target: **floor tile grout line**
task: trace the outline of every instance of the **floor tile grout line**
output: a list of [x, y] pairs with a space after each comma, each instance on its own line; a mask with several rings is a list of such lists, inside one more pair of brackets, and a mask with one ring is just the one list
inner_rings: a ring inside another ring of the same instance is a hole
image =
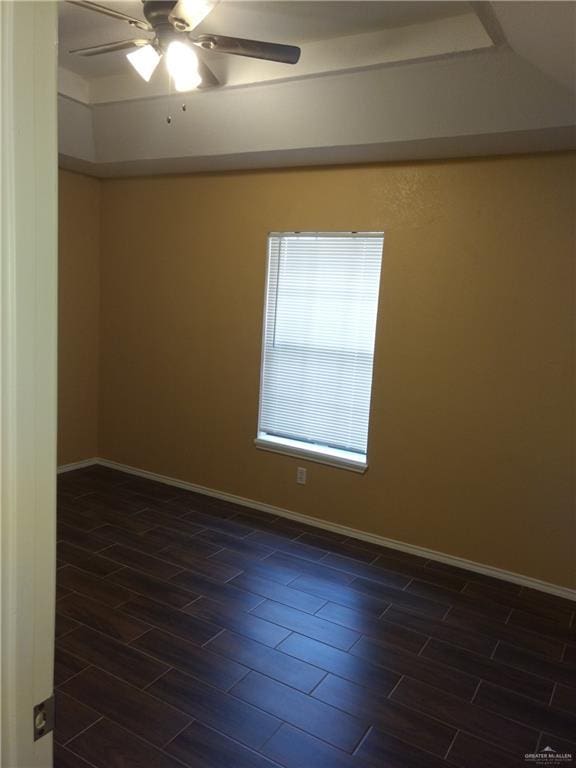
[[[331, 553], [327, 552], [326, 555], [324, 555], [322, 559], [323, 559], [329, 555]], [[275, 552], [280, 552], [283, 550], [275, 550]], [[309, 562], [319, 562], [317, 561], [306, 561]], [[342, 569], [338, 569], [336, 570], [340, 570]], [[270, 555], [265, 556], [267, 557]], [[408, 586], [410, 585], [405, 585]], [[346, 572], [345, 570], [344, 572]], [[394, 588], [393, 586], [392, 588]], [[199, 533], [199, 532], [198, 531], [198, 533]], [[271, 554], [272, 554], [272, 553], [271, 552]], [[377, 559], [377, 558], [376, 557], [376, 559]], [[373, 562], [374, 562], [374, 561], [373, 560]], [[331, 566], [330, 565], [330, 567], [331, 567]], [[378, 582], [377, 581], [377, 583], [378, 583]], [[410, 582], [409, 581], [409, 583], [410, 583]]]
[[[218, 628], [219, 631], [212, 637], [202, 645], [198, 645], [193, 641], [186, 637], [162, 626], [154, 624], [150, 624], [147, 630], [140, 635], [134, 638], [129, 641], [123, 641], [131, 647], [134, 647], [144, 653], [144, 651], [133, 645], [136, 642], [143, 636], [151, 631], [157, 631], [175, 638], [175, 639], [184, 641], [200, 648], [206, 643], [213, 639], [217, 635], [221, 634], [222, 631], [230, 631], [226, 627], [222, 628], [214, 624], [214, 627]], [[202, 622], [206, 624], [212, 624], [208, 620], [198, 617], [193, 614], [189, 614], [185, 613], [184, 615]], [[137, 618], [128, 613], [125, 613], [125, 617], [135, 619]], [[136, 619], [142, 623], [146, 623], [140, 619]], [[88, 625], [83, 625], [91, 629], [93, 628], [88, 626]], [[175, 608], [172, 610], [181, 610]], [[278, 644], [284, 641], [280, 640]], [[267, 620], [261, 619], [262, 622]], [[246, 638], [251, 639], [247, 635]], [[198, 600], [203, 599], [199, 597]], [[258, 617], [254, 616], [254, 618], [260, 618]], [[240, 635], [244, 638], [246, 636]], [[238, 631], [237, 634], [241, 634]], [[265, 646], [268, 647], [273, 647], [271, 646]], [[159, 605], [164, 605], [160, 603]]]
[[[202, 574], [183, 568], [179, 571], [169, 578], [161, 578], [158, 576], [150, 575], [136, 567], [128, 565], [124, 565], [120, 570], [126, 570], [134, 572], [153, 581], [175, 589], [181, 589], [195, 596], [189, 602], [181, 606], [177, 606], [164, 602], [161, 604], [166, 604], [173, 608], [181, 610], [188, 607], [199, 599], [204, 596], [197, 593], [180, 583], [173, 580], [183, 573], [186, 573], [196, 577], [205, 579], [216, 587], [225, 586], [229, 582], [217, 582]], [[117, 586], [130, 591], [137, 595], [160, 602], [154, 598], [149, 598], [149, 595], [138, 591], [133, 587], [129, 587], [119, 584]], [[260, 596], [245, 589], [238, 587], [233, 584], [228, 584], [243, 592], [260, 598]], [[135, 598], [132, 597], [128, 600], [124, 600], [117, 605], [111, 606], [115, 609], [125, 604]], [[107, 577], [100, 579], [105, 583], [114, 584], [113, 580], [108, 581]], [[119, 572], [117, 571], [108, 575], [111, 576], [115, 575]]]
[[[489, 597], [478, 596], [481, 599], [486, 600], [494, 604], [499, 606], [508, 607], [505, 602], [501, 602]], [[542, 616], [542, 618], [548, 618], [546, 613], [542, 613], [542, 609], [537, 606], [533, 610], [528, 612], [533, 612], [537, 615]], [[468, 585], [476, 583], [480, 584], [483, 582], [479, 582], [471, 580], [467, 582], [463, 586], [460, 590], [453, 590], [457, 594], [467, 594], [462, 592], [462, 589]], [[424, 582], [428, 583], [425, 577], [421, 576], [422, 577], [414, 577], [412, 578], [410, 583], [406, 585], [403, 589], [406, 590], [410, 585], [414, 581], [416, 581], [420, 578]], [[515, 598], [519, 595], [511, 595]], [[444, 589], [448, 587], [439, 587]], [[472, 594], [471, 597], [477, 597]], [[368, 575], [366, 578], [371, 579]], [[441, 570], [440, 573], [444, 573]], [[504, 582], [507, 584], [509, 582]]]
[[[343, 652], [350, 653], [356, 644], [366, 637], [370, 638], [362, 633], [358, 633], [360, 636], [347, 650], [330, 645], [327, 641], [322, 641], [305, 634], [303, 631], [293, 631], [293, 632], [314, 641], [342, 651]], [[504, 662], [497, 661], [502, 666], [513, 670], [521, 672], [529, 678], [535, 678], [547, 682], [554, 682], [552, 679], [521, 668], [514, 667]], [[452, 666], [451, 663], [432, 660], [428, 660], [436, 664], [454, 670], [460, 674], [467, 675], [474, 677], [481, 677], [478, 675], [473, 675], [470, 673], [466, 673], [457, 667]], [[542, 703], [541, 699], [536, 698], [520, 692], [518, 690], [504, 686], [498, 686], [508, 690], [518, 693], [538, 703]], [[416, 655], [415, 653], [415, 657], [421, 656], [425, 648], [431, 640], [439, 639], [429, 635], [424, 645]], [[412, 653], [404, 648], [393, 643], [390, 643], [401, 652]], [[452, 647], [454, 644], [444, 640], [438, 640], [441, 642]], [[487, 661], [490, 661], [491, 659], [481, 654], [477, 654]], [[375, 666], [381, 667], [383, 665], [380, 665], [373, 662]], [[465, 648], [462, 650], [470, 650]], [[474, 653], [474, 650], [469, 652]], [[275, 621], [270, 623], [276, 623]], [[277, 626], [283, 626], [282, 624]]]
[[357, 756], [363, 745], [366, 741], [371, 733], [375, 728], [375, 727], [372, 723], [367, 729], [363, 736], [358, 743], [352, 754], [353, 757]]
[[440, 621], [444, 621], [448, 616], [450, 613], [453, 607], [452, 605], [448, 605], [446, 610], [440, 619]]
[[[270, 763], [270, 768], [283, 768], [275, 759], [269, 757], [262, 751], [266, 745], [277, 733], [284, 725], [288, 725], [286, 721], [280, 720], [280, 723], [271, 736], [266, 738], [258, 747], [250, 746], [227, 734], [219, 730], [214, 725], [202, 723], [200, 720], [194, 720], [208, 730], [218, 735], [222, 735], [230, 741], [250, 753], [259, 757], [265, 757]], [[188, 763], [186, 768], [192, 768]]]
[[221, 547], [215, 552], [211, 553], [204, 558], [207, 560], [209, 560], [227, 550], [227, 548], [225, 547]]
[[[490, 657], [485, 657], [492, 659], [492, 655], [496, 652], [497, 646], [501, 643], [523, 650], [529, 654], [534, 655], [547, 662], [555, 663], [560, 663], [560, 660], [554, 657], [549, 657], [530, 648], [525, 648], [517, 643], [510, 639], [494, 638], [482, 632], [477, 632], [480, 636], [493, 641], [497, 644]], [[500, 660], [496, 660], [501, 664], [508, 667], [522, 671], [526, 674], [546, 680], [551, 679], [543, 675], [541, 675], [531, 671]], [[449, 645], [453, 645], [473, 653], [477, 653], [469, 648], [452, 641], [439, 638], [432, 635], [433, 638]], [[440, 623], [444, 623], [449, 616], [453, 606], [452, 606]], [[494, 622], [496, 627], [500, 626], [500, 622]], [[458, 630], [466, 633], [468, 630]], [[477, 654], [483, 657], [484, 654]], [[450, 628], [450, 624], [445, 625]], [[532, 635], [537, 633], [528, 633]], [[536, 637], [542, 637], [540, 634]], [[456, 626], [455, 629], [460, 629]], [[503, 627], [507, 625], [502, 624]], [[383, 618], [386, 620], [383, 614]], [[415, 615], [420, 616], [420, 614]]]
[[[202, 599], [203, 595], [197, 595], [196, 597], [189, 602], [179, 608], [175, 606], [169, 606], [172, 607], [176, 610], [181, 610], [183, 613], [188, 608], [197, 602]], [[150, 598], [148, 599], [152, 599], [154, 598]], [[160, 603], [163, 604], [165, 603]]]
[[413, 577], [411, 578], [410, 578], [407, 584], [403, 587], [401, 591], [405, 591], [406, 592], [416, 579]]
[[[303, 728], [275, 715], [271, 715], [268, 711], [250, 701], [234, 696], [235, 699], [249, 705], [274, 718], [280, 720], [281, 726], [285, 724], [304, 733], [336, 750], [340, 751], [349, 756], [353, 754], [323, 736], [307, 731]], [[366, 723], [356, 716], [325, 702], [319, 700], [315, 700], [317, 704], [321, 704], [328, 708], [333, 710], [337, 713], [342, 713], [362, 725]], [[307, 694], [301, 694], [305, 696]]]
[[[430, 659], [428, 660], [441, 667], [445, 667], [460, 673], [460, 674], [478, 678], [479, 682], [475, 692], [472, 698], [471, 703], [475, 697], [481, 683], [483, 682], [522, 697], [542, 706], [546, 704], [540, 699], [536, 698], [518, 690], [502, 684], [497, 684], [490, 681], [486, 680], [479, 675], [476, 675], [463, 671], [457, 667], [452, 666], [449, 662], [443, 662]], [[516, 668], [506, 664], [502, 665], [513, 670], [520, 671], [529, 676], [545, 682], [553, 684], [555, 681], [550, 678], [547, 678], [525, 670]], [[393, 672], [395, 671], [375, 662], [366, 661], [368, 664], [372, 664], [377, 667], [387, 669]], [[427, 643], [417, 655], [416, 653], [415, 658], [421, 655], [422, 652]], [[350, 652], [356, 643], [347, 651]], [[433, 637], [429, 637], [428, 640], [433, 640]], [[400, 652], [406, 649], [399, 648]], [[363, 636], [356, 642], [360, 642]]]
[[[148, 689], [165, 676], [176, 669], [175, 667], [165, 662], [160, 660], [156, 657], [150, 655], [150, 659], [151, 658], [162, 664], [168, 668], [158, 675], [152, 680], [144, 686], [139, 688], [141, 689], [139, 690], [148, 692]], [[149, 655], [145, 653], [144, 655]]]
[[105, 716], [95, 710], [99, 715], [98, 719], [92, 722], [87, 726], [81, 730], [68, 740], [65, 742], [61, 743], [61, 746], [66, 747], [71, 742], [75, 739], [80, 736], [98, 723], [103, 720]]
[[[347, 630], [359, 635], [347, 649], [332, 644], [325, 640], [321, 640], [306, 634], [303, 629], [295, 630], [283, 624], [279, 623], [279, 620], [264, 618], [252, 613], [252, 611], [257, 609], [260, 606], [254, 606], [248, 613], [256, 618], [269, 623], [286, 630], [292, 634], [298, 634], [311, 640], [322, 644], [334, 649], [347, 653], [363, 636], [362, 632], [355, 630]], [[341, 626], [327, 619], [299, 611], [301, 613], [308, 618], [314, 618], [318, 620], [337, 627]], [[290, 608], [270, 599], [264, 599], [264, 602], [274, 603], [284, 608]], [[348, 629], [346, 626], [341, 628]], [[281, 642], [288, 638], [284, 638]], [[299, 610], [294, 608], [293, 610]]]
[[[95, 555], [100, 556], [103, 551], [109, 548], [109, 546], [113, 546], [113, 544], [108, 544], [103, 541], [105, 545], [101, 548], [96, 550], [89, 550], [77, 543], [67, 540], [65, 536], [62, 536], [57, 534], [56, 543], [59, 544], [63, 543], [72, 545], [81, 550], [87, 552], [88, 555]], [[90, 535], [88, 532], [68, 526], [68, 527], [72, 528], [74, 532], [79, 533], [85, 533], [87, 536]]]
[[[94, 722], [92, 725], [94, 725], [101, 720], [108, 720], [134, 738], [150, 746], [157, 751], [165, 754], [170, 757], [174, 757], [164, 751], [164, 747], [152, 742], [143, 735], [122, 724], [112, 721], [110, 717], [104, 714], [98, 713], [100, 716], [99, 720]], [[152, 697], [163, 704], [175, 710], [189, 718], [191, 717], [190, 715], [169, 704], [163, 700], [156, 697]], [[75, 697], [67, 694], [69, 696], [79, 703], [85, 706], [89, 706]], [[191, 719], [183, 730], [191, 725], [194, 719]], [[184, 766], [186, 766], [177, 757], [176, 760]], [[67, 744], [73, 741], [78, 735], [72, 738]], [[91, 726], [84, 730], [88, 731]]]
[[[510, 611], [517, 610], [531, 615], [537, 618], [557, 624], [562, 628], [569, 630], [571, 621], [574, 614], [562, 608], [540, 603], [530, 602], [529, 598], [524, 598], [520, 595], [510, 595], [499, 593], [500, 599], [482, 594], [478, 595], [468, 592], [462, 592], [468, 596], [490, 601], [489, 602], [509, 608]], [[564, 627], [562, 623], [564, 618], [568, 618], [567, 625]], [[470, 586], [474, 582], [468, 582], [466, 586]], [[511, 605], [512, 600], [516, 605]], [[519, 599], [522, 603], [518, 604]]]
[[[200, 648], [207, 648], [207, 646], [227, 631], [229, 631], [225, 628], [221, 628], [221, 630], [216, 634], [214, 636], [210, 638], [201, 645]], [[210, 649], [208, 648], [208, 650], [212, 650]]]
[[[262, 751], [270, 741], [280, 730], [283, 726], [287, 724], [283, 719], [277, 718], [280, 720], [280, 724], [278, 726], [269, 737], [265, 739], [263, 743], [256, 749], [257, 753], [265, 755]], [[239, 743], [241, 742], [236, 742]]]
[[[445, 619], [448, 615], [450, 611], [452, 606], [449, 606], [443, 619]], [[182, 607], [188, 607], [186, 606], [190, 605], [198, 599], [198, 597], [197, 597], [185, 606]], [[118, 604], [118, 606], [113, 606], [116, 608], [120, 607], [121, 605], [125, 604], [126, 601], [122, 601], [124, 602]], [[163, 579], [158, 579], [161, 581], [169, 584], [169, 580]], [[122, 567], [126, 568], [128, 568], [128, 566], [123, 566], [117, 570], [115, 573], [116, 573], [122, 570]], [[108, 583], [105, 578], [100, 579], [105, 583]], [[144, 572], [140, 571], [138, 572], [142, 573]], [[99, 578], [96, 575], [95, 578]], [[136, 569], [131, 569], [134, 570], [138, 570]], [[297, 590], [300, 591], [304, 591], [302, 590]], [[111, 574], [109, 575], [113, 575], [115, 574]], [[135, 593], [138, 594], [140, 593]], [[134, 598], [129, 598], [132, 599]], [[253, 606], [256, 607], [258, 606]], [[538, 633], [533, 633], [536, 634]]]
[[[173, 560], [166, 560], [156, 555], [149, 554], [120, 543], [113, 543], [110, 548], [116, 546], [121, 547], [137, 554], [145, 556], [151, 559], [165, 564], [180, 569], [177, 573], [170, 577], [161, 577], [141, 571], [140, 572], [163, 581], [169, 582], [169, 580], [183, 571], [190, 570], [190, 568], [181, 565]], [[108, 559], [114, 562], [120, 562], [122, 567], [129, 568], [133, 570], [138, 570], [135, 566], [119, 560], [114, 560], [108, 556]], [[169, 545], [163, 549], [168, 549], [173, 545]], [[113, 575], [114, 572], [106, 575]]]
[[167, 751], [167, 747], [171, 744], [195, 722], [199, 722], [198, 719], [188, 715], [192, 719], [185, 726], [172, 737], [162, 745], [161, 750], [167, 754], [171, 754]]
[[406, 675], [402, 674], [389, 692], [386, 697], [387, 700], [392, 700], [391, 698], [394, 693], [400, 685], [404, 679], [405, 679]]
[[[504, 752], [508, 752], [507, 748], [503, 746], [502, 742], [491, 741], [481, 736], [475, 731], [462, 727], [457, 726], [452, 722], [443, 719], [432, 713], [428, 710], [422, 709], [398, 702], [393, 702], [405, 709], [416, 712], [452, 730], [464, 732], [483, 742], [484, 743], [503, 750]], [[538, 729], [520, 721], [515, 720], [494, 710], [490, 710], [473, 703], [472, 701], [468, 702], [462, 699], [463, 703], [476, 707], [500, 718], [504, 720], [516, 723], [536, 734], [538, 733]], [[421, 746], [417, 749], [427, 752], [430, 752]], [[416, 680], [408, 675], [403, 675], [409, 679]], [[400, 741], [404, 741], [402, 737], [396, 736]], [[460, 698], [452, 694], [448, 694], [453, 697]], [[480, 680], [478, 686], [484, 681]]]
[[549, 698], [548, 705], [550, 707], [552, 707], [552, 703], [557, 690], [559, 684], [558, 682], [554, 682], [554, 686], [553, 687]]
[[444, 755], [443, 760], [447, 761], [449, 753], [453, 747], [457, 737], [461, 730], [457, 729], [456, 729], [455, 733]]
[[[131, 646], [135, 642], [140, 639], [145, 635], [149, 633], [154, 627], [141, 620], [138, 620], [141, 624], [146, 626], [146, 629], [141, 633], [133, 637], [129, 640], [125, 640], [118, 638], [111, 638], [124, 645]], [[122, 611], [122, 607], [132, 601], [127, 601], [127, 603], [124, 603], [120, 608], [114, 609], [119, 611], [128, 618], [135, 620], [135, 618], [130, 616], [131, 615]], [[106, 636], [111, 637], [110, 634]], [[105, 632], [102, 634], [106, 634]]]
[[429, 644], [432, 640], [432, 636], [428, 636], [425, 641], [422, 647], [416, 655], [418, 657], [426, 658], [423, 654], [424, 651]]
[[[74, 750], [72, 742], [77, 738], [75, 737], [63, 745], [58, 743], [54, 741], [54, 755], [58, 746], [67, 750], [72, 754], [85, 762], [91, 768], [97, 768], [97, 766], [87, 758], [80, 755]], [[92, 724], [96, 726], [96, 723]], [[104, 717], [100, 719], [105, 719]]]
[[[229, 657], [217, 650], [212, 651], [216, 654], [227, 660], [232, 661], [240, 666], [244, 666], [247, 670], [248, 674], [252, 672], [292, 690], [306, 696], [314, 698], [312, 694], [323, 681], [330, 675], [334, 677], [341, 677], [334, 673], [284, 652], [276, 647], [271, 649], [283, 654], [288, 657], [297, 661], [322, 673], [322, 677], [314, 687], [308, 692], [274, 676]], [[238, 700], [245, 701], [232, 693], [231, 690], [235, 685], [243, 680], [248, 675], [244, 675], [228, 689], [224, 691], [211, 683], [204, 683], [217, 690], [231, 695]], [[334, 705], [330, 704], [319, 699], [314, 699], [325, 705], [339, 711], [344, 711], [352, 717], [359, 718]], [[250, 706], [260, 709], [258, 705], [252, 704], [252, 702], [246, 701]], [[182, 672], [189, 677], [197, 678], [189, 672]], [[184, 671], [179, 668], [175, 668], [179, 671]]]
[[[480, 675], [467, 672], [463, 672], [460, 668], [452, 666], [449, 661], [438, 661], [430, 658], [430, 661], [434, 661], [435, 664], [446, 667], [471, 677], [477, 677], [480, 681], [496, 687], [502, 690], [507, 691], [532, 701], [541, 705], [546, 704], [543, 700], [502, 683], [495, 683], [484, 678]], [[552, 679], [520, 668], [514, 667], [504, 662], [497, 660], [493, 660], [506, 669], [522, 673], [529, 679], [533, 678], [537, 680], [551, 684], [556, 682]], [[494, 661], [486, 657], [481, 657], [486, 661]], [[444, 643], [447, 645], [453, 645], [450, 643]], [[436, 639], [431, 637], [430, 640]]]
[[[121, 677], [116, 673], [95, 664], [91, 664], [86, 668], [74, 676], [76, 677], [92, 669], [105, 674], [113, 678], [120, 683], [138, 691], [141, 693], [145, 692], [153, 698], [158, 700], [163, 701], [157, 697], [152, 695], [143, 688]], [[61, 692], [73, 698], [86, 706], [90, 707], [90, 704], [82, 701], [72, 694], [61, 688]], [[161, 677], [171, 671], [171, 668], [165, 671], [158, 677]], [[178, 708], [163, 702], [174, 709], [178, 709]], [[159, 660], [154, 657], [149, 657], [157, 661]], [[164, 664], [167, 668], [170, 665]], [[62, 685], [67, 685], [68, 681]]]
[[[107, 640], [131, 648], [133, 643], [140, 639], [153, 630], [153, 627], [149, 626], [144, 632], [129, 640], [123, 640], [116, 637], [113, 637], [104, 631], [80, 622], [80, 627], [73, 630], [73, 632], [83, 628], [95, 633], [101, 636]], [[64, 648], [64, 649], [62, 649], [69, 653], [73, 653]]]
[[[211, 688], [220, 693], [228, 693], [231, 688], [251, 671], [255, 671], [247, 665], [227, 657], [215, 650], [210, 648], [206, 649], [213, 655], [217, 655], [226, 660], [231, 661], [238, 666], [246, 668], [246, 673], [237, 681], [227, 688], [222, 688], [213, 683], [203, 679], [182, 667], [167, 662], [161, 657], [156, 655], [148, 649], [135, 646], [130, 646], [141, 653], [145, 657], [150, 660], [163, 665], [168, 668], [155, 679], [140, 689], [144, 691], [170, 672], [175, 672], [182, 674], [195, 680], [206, 686]], [[170, 635], [176, 639], [182, 640], [188, 644], [195, 645], [189, 640], [174, 635]], [[198, 650], [205, 646], [197, 646]], [[219, 634], [228, 630], [222, 630]]]
[[392, 607], [392, 603], [389, 603], [379, 616], [378, 617], [377, 616], [378, 620], [383, 620], [387, 612], [389, 612], [390, 608]]
[[[385, 606], [388, 602], [387, 608], [391, 604], [410, 611], [410, 607], [403, 605], [403, 601], [394, 599], [394, 595], [387, 595], [384, 597], [375, 597], [369, 593], [354, 588], [354, 583], [365, 577], [355, 576], [346, 586], [364, 597], [380, 603]], [[402, 588], [377, 582], [373, 583], [399, 594], [405, 593], [414, 598], [438, 607], [443, 607], [443, 604], [410, 592], [406, 592], [406, 586]], [[419, 615], [433, 619], [433, 615], [423, 612], [419, 612]], [[291, 587], [300, 591], [307, 591], [303, 588]], [[336, 598], [333, 598], [327, 602], [338, 602]], [[350, 607], [345, 604], [341, 603], [345, 607]], [[445, 612], [451, 607], [449, 605]], [[311, 592], [306, 593], [313, 594]]]
[[[559, 644], [565, 644], [576, 649], [576, 634], [568, 640], [562, 638], [557, 634], [543, 632], [525, 627], [521, 624], [509, 623], [509, 619], [506, 624], [513, 628], [528, 634], [530, 636], [536, 636], [537, 638], [541, 638], [556, 642]], [[564, 633], [570, 633], [572, 631], [566, 627], [558, 626], [557, 629]], [[509, 618], [513, 616], [515, 610], [513, 608]]]
[[[405, 704], [400, 704], [403, 708], [424, 714], [428, 717], [453, 729], [455, 726], [444, 720], [436, 716]], [[400, 678], [389, 693], [386, 698], [389, 699], [405, 677], [414, 680], [417, 682], [422, 682], [410, 675], [398, 673], [386, 667], [381, 667], [393, 674], [399, 674]], [[337, 674], [328, 670], [326, 673], [343, 680], [357, 687], [365, 689], [369, 692], [372, 692], [372, 688], [366, 688], [366, 686]], [[464, 703], [472, 703], [454, 693], [450, 693], [449, 695], [454, 698], [459, 699]], [[341, 709], [335, 705], [329, 704], [327, 705], [345, 712], [355, 718], [355, 716], [346, 710]], [[483, 680], [479, 680], [476, 690], [477, 691], [482, 681]], [[436, 688], [436, 686], [431, 685], [430, 687]], [[299, 659], [299, 657], [295, 656], [293, 658]], [[428, 683], [424, 683], [425, 685], [429, 685]], [[318, 668], [322, 670], [319, 666]]]
[[501, 640], [497, 640], [493, 650], [489, 658], [489, 659], [494, 661], [495, 659], [495, 655], [499, 646], [500, 646]]
[[[147, 689], [153, 684], [172, 671], [176, 671], [195, 681], [201, 682], [205, 685], [224, 695], [232, 695], [228, 692], [226, 692], [209, 683], [205, 683], [198, 678], [188, 673], [182, 672], [179, 668], [170, 667], [159, 676], [156, 680], [142, 688], [135, 685], [129, 682], [116, 674], [93, 664], [89, 667], [103, 672], [113, 678], [120, 683], [134, 689], [139, 692], [144, 694], [154, 700], [161, 703], [165, 706], [178, 712], [189, 718], [192, 716], [177, 706], [168, 702]], [[73, 695], [62, 689], [61, 692], [77, 701], [85, 706], [90, 707], [90, 704], [84, 702]], [[141, 736], [124, 725], [126, 730], [147, 741], [146, 737]], [[157, 661], [157, 657], [150, 657]], [[82, 672], [88, 671], [88, 668], [81, 671]], [[108, 717], [105, 713], [102, 717]], [[233, 698], [243, 701], [237, 697]], [[170, 666], [166, 664], [164, 666]]]
[[[314, 694], [318, 688], [326, 679], [331, 673], [328, 671], [322, 670], [320, 670], [325, 672], [325, 673], [318, 682], [314, 685], [312, 689], [305, 694], [314, 698]], [[302, 663], [306, 663], [308, 662], [304, 662]]]
[[[571, 644], [564, 643], [560, 639], [518, 626], [506, 623], [502, 623], [502, 627], [508, 627], [517, 630], [530, 638], [545, 640], [549, 642], [555, 642], [566, 647]], [[525, 650], [530, 653], [541, 657], [547, 660], [561, 661], [558, 659], [553, 656], [549, 656], [527, 647]], [[511, 640], [503, 640], [501, 641], [517, 647], [524, 647]], [[482, 632], [478, 632], [483, 636], [488, 637], [490, 636]], [[495, 626], [499, 626], [500, 622], [494, 622]], [[442, 620], [447, 619], [449, 614]], [[573, 645], [576, 649], [576, 644]]]
[[61, 691], [65, 693], [62, 689], [63, 686], [67, 684], [74, 679], [84, 672], [88, 671], [92, 667], [99, 668], [79, 655], [79, 660], [86, 661], [86, 666], [77, 672], [76, 672], [64, 681], [54, 686], [55, 691]]
[[[496, 715], [501, 718], [516, 724], [523, 728], [531, 731], [535, 734], [539, 734], [540, 730], [538, 726], [533, 726], [519, 719], [517, 719], [507, 714], [503, 714], [496, 709], [491, 709], [488, 707], [475, 704], [477, 706], [493, 715]], [[469, 733], [485, 743], [491, 744], [494, 742], [489, 742], [486, 738], [476, 735], [468, 730], [462, 729], [464, 732]], [[500, 746], [504, 751], [508, 751], [506, 747]], [[540, 702], [542, 706], [547, 706], [541, 702]], [[558, 735], [558, 738], [565, 738], [559, 735]]]
[[[245, 699], [233, 693], [233, 688], [225, 694], [230, 696], [236, 701], [241, 702], [273, 718], [278, 720], [283, 724], [285, 723], [301, 730], [319, 740], [330, 745], [331, 747], [339, 749], [347, 754], [352, 754], [322, 736], [313, 733], [293, 724], [282, 717], [273, 714], [259, 704], [256, 704], [248, 699]], [[313, 699], [317, 704], [332, 710], [336, 713], [343, 713], [360, 724], [365, 722], [358, 717], [335, 706], [322, 701]], [[251, 670], [252, 673], [266, 678], [277, 684], [287, 687], [305, 697], [309, 696], [299, 690], [278, 681], [271, 677], [256, 670]]]
[[[246, 611], [247, 614], [252, 615], [257, 618], [262, 618], [257, 616], [252, 612], [255, 610], [264, 603], [267, 602], [268, 598], [262, 598], [260, 602]], [[266, 619], [262, 619], [263, 621], [267, 621]], [[273, 622], [268, 622], [271, 623]]]
[[[435, 716], [393, 700], [389, 701], [404, 710], [421, 714], [427, 718], [443, 725], [451, 730], [457, 730], [455, 726], [447, 722], [442, 720]], [[369, 729], [378, 729], [404, 743], [413, 746], [411, 742], [407, 741], [407, 735], [399, 735], [387, 729], [384, 724], [369, 724]], [[423, 746], [418, 746], [417, 749], [421, 752], [428, 755], [433, 755], [438, 758], [440, 755]], [[336, 709], [364, 723], [362, 720], [348, 711], [329, 704], [332, 708]], [[347, 754], [354, 754], [355, 750]]]
[[482, 679], [479, 679], [479, 681], [469, 703], [474, 705], [474, 701], [478, 693], [483, 681]]

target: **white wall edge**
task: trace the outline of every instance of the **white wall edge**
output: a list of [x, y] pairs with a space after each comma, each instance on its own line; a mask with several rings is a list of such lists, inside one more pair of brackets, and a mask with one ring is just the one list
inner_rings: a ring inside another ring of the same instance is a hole
[[34, 706], [53, 696], [56, 549], [57, 324], [57, 140], [56, 81], [58, 22], [56, 2], [0, 2], [0, 424], [0, 533], [2, 540], [0, 571], [0, 679], [0, 764], [5, 767], [48, 768], [52, 766], [53, 736], [50, 729], [35, 741], [32, 718]]
[[415, 545], [402, 542], [289, 510], [229, 493], [220, 491], [99, 457], [60, 466], [57, 473], [61, 473], [94, 465], [98, 465], [205, 495], [304, 523], [319, 528], [343, 534], [352, 538], [416, 555], [425, 558], [534, 589], [568, 599], [576, 602], [576, 590], [564, 587], [531, 577]]

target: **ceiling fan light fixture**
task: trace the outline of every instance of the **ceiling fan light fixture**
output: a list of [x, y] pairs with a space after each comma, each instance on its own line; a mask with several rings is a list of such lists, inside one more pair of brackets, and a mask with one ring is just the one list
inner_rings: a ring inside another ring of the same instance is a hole
[[176, 29], [180, 31], [190, 31], [200, 24], [216, 6], [219, 0], [178, 0], [169, 16], [170, 20]]
[[161, 57], [152, 45], [145, 45], [127, 54], [127, 58], [131, 64], [138, 73], [146, 82], [150, 81], [151, 77], [160, 61]]
[[198, 67], [198, 59], [194, 51], [191, 46], [179, 41], [172, 41], [169, 45], [166, 52], [166, 65], [169, 73], [173, 80], [175, 89], [180, 92], [189, 91], [198, 87], [202, 82]]

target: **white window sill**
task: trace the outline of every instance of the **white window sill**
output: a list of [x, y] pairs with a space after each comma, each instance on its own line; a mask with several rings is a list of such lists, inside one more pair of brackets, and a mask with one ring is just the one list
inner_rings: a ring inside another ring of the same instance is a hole
[[259, 435], [254, 442], [258, 449], [305, 459], [311, 461], [360, 473], [364, 473], [368, 467], [365, 459], [351, 452], [325, 447], [317, 447], [286, 438], [281, 438], [268, 435]]

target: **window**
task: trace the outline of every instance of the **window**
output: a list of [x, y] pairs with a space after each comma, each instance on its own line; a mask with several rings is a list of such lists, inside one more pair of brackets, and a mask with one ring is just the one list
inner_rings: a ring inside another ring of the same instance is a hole
[[367, 448], [375, 334], [384, 233], [274, 233], [269, 236], [268, 267], [266, 294], [257, 446], [361, 471], [367, 467]]

